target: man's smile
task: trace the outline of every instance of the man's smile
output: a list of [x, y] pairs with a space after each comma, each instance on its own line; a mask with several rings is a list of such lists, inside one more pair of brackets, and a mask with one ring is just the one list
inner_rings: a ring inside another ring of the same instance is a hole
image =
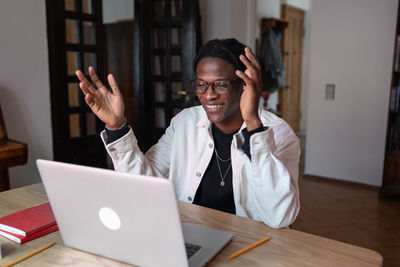
[[204, 107], [205, 108], [207, 112], [212, 112], [210, 113], [217, 112], [223, 108], [223, 104], [205, 104]]

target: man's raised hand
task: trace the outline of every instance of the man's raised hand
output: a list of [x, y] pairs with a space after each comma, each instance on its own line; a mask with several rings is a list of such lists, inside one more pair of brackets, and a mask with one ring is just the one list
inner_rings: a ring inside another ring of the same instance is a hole
[[106, 86], [103, 85], [92, 66], [89, 66], [89, 74], [91, 79], [97, 88], [97, 89], [89, 82], [80, 69], [75, 72], [80, 82], [79, 86], [85, 97], [86, 102], [96, 116], [105, 123], [108, 129], [117, 129], [124, 125], [125, 120], [124, 113], [125, 108], [124, 104], [123, 97], [112, 74], [109, 74], [107, 78], [112, 91], [108, 90]]

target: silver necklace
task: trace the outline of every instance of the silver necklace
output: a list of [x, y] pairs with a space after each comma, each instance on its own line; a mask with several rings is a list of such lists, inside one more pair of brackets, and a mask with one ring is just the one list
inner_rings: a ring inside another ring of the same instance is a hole
[[221, 158], [220, 157], [218, 154], [216, 149], [214, 149], [217, 159], [217, 163], [219, 171], [221, 178], [220, 186], [224, 187], [223, 186], [225, 185], [224, 180], [225, 179], [228, 172], [231, 167], [232, 163], [230, 162], [229, 166], [226, 171], [224, 175], [222, 175], [222, 173], [220, 165], [219, 160], [222, 162], [227, 162], [231, 160], [231, 158], [225, 160]]

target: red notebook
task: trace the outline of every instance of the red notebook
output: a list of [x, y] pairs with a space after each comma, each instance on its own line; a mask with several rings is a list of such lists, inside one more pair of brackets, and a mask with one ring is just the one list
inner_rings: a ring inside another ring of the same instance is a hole
[[16, 234], [22, 236], [27, 236], [56, 224], [55, 218], [50, 205], [49, 202], [45, 202], [45, 203], [13, 213], [0, 218], [0, 230], [2, 230]]
[[0, 235], [1, 235], [13, 241], [21, 244], [31, 240], [37, 238], [55, 231], [58, 230], [58, 225], [56, 224], [44, 229], [43, 229], [28, 236], [23, 236], [19, 235], [9, 232], [1, 230], [0, 231]]

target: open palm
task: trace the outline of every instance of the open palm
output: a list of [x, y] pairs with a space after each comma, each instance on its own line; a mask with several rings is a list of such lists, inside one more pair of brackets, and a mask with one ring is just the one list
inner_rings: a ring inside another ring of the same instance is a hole
[[248, 130], [253, 130], [257, 128], [261, 125], [261, 121], [259, 117], [258, 112], [259, 101], [261, 94], [262, 83], [261, 74], [261, 69], [260, 65], [252, 51], [247, 47], [245, 49], [245, 55], [241, 55], [240, 60], [245, 64], [246, 68], [245, 72], [238, 71], [236, 72], [237, 76], [241, 78], [246, 84], [246, 88], [243, 92], [241, 96], [240, 104], [240, 108], [242, 115], [243, 119], [246, 123]]
[[85, 100], [95, 115], [106, 124], [106, 127], [110, 129], [116, 129], [122, 126], [125, 120], [124, 113], [125, 108], [124, 104], [123, 97], [114, 78], [112, 74], [108, 74], [108, 82], [112, 90], [113, 91], [108, 90], [99, 79], [93, 67], [89, 67], [89, 74], [94, 84], [96, 85], [97, 89], [95, 89], [80, 70], [76, 70], [76, 74], [80, 81], [80, 87], [82, 91], [85, 96]]

